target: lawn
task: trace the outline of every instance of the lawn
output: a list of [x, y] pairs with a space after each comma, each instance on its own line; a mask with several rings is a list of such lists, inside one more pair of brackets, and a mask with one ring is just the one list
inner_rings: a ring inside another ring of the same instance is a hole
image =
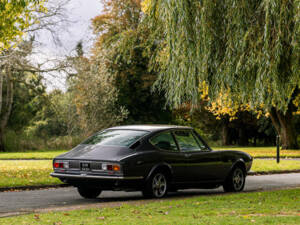
[[[218, 150], [237, 150], [241, 151], [246, 152], [252, 156], [257, 158], [258, 157], [276, 157], [276, 148], [275, 146], [273, 147], [214, 147], [211, 149]], [[297, 157], [300, 158], [300, 150], [280, 150], [280, 156], [286, 158], [293, 158]]]
[[300, 161], [296, 160], [281, 160], [279, 164], [274, 160], [256, 159], [254, 159], [251, 171], [256, 172], [263, 172], [280, 171], [299, 170], [300, 170]]
[[[7, 187], [30, 186], [39, 185], [62, 184], [57, 178], [53, 178], [48, 175], [52, 172], [52, 160], [0, 160], [0, 187]], [[300, 161], [290, 160], [283, 160], [278, 164], [273, 160], [255, 159], [251, 170], [255, 172], [280, 171], [296, 170], [300, 170]]]
[[52, 160], [26, 160], [28, 161], [20, 160], [16, 160], [10, 161], [4, 160], [0, 160], [0, 188], [7, 187], [29, 186], [44, 185], [55, 184], [59, 184], [63, 183], [56, 179], [49, 176], [50, 172], [52, 172]]
[[[0, 153], [0, 159], [53, 159], [54, 157], [66, 152], [68, 150], [52, 150], [50, 151], [36, 151], [20, 152]], [[254, 157], [276, 157], [276, 148], [274, 147], [213, 147], [214, 150], [236, 150], [243, 151], [248, 153]], [[281, 150], [280, 153], [282, 158], [291, 158], [296, 157], [300, 158], [300, 150]]]
[[86, 225], [99, 224], [191, 224], [287, 224], [299, 224], [300, 218], [300, 189], [292, 189], [288, 190], [263, 192], [216, 195], [206, 195], [182, 199], [171, 198], [144, 204], [141, 202], [133, 204], [123, 204], [119, 206], [102, 208], [99, 203], [99, 208], [59, 212], [39, 213], [0, 219], [0, 224], [33, 224], [56, 225], [61, 224], [65, 225], [82, 224]]
[[0, 159], [52, 159], [57, 156], [61, 154], [66, 152], [68, 150], [58, 150], [46, 151], [41, 150], [37, 151], [21, 152], [1, 152], [0, 155]]

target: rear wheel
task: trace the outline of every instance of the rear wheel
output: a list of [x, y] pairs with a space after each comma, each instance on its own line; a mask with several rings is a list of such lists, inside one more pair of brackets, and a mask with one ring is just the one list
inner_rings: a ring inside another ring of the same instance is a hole
[[224, 191], [229, 192], [238, 192], [243, 190], [244, 189], [245, 181], [245, 172], [239, 167], [235, 167], [231, 172], [230, 174], [223, 185], [223, 187]]
[[77, 187], [78, 192], [83, 198], [92, 199], [96, 198], [101, 194], [102, 190], [101, 189], [86, 187], [84, 187], [80, 186], [82, 187]]
[[143, 189], [143, 193], [144, 197], [149, 197], [160, 198], [164, 197], [167, 193], [168, 189], [168, 179], [165, 173], [160, 171], [158, 171], [153, 174], [147, 182], [144, 191]]

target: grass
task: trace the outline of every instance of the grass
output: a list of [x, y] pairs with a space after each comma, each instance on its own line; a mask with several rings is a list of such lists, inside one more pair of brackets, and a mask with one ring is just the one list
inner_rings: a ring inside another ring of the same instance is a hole
[[[39, 151], [17, 152], [0, 152], [0, 159], [52, 159], [57, 156], [61, 154], [66, 152], [68, 150], [39, 150]], [[243, 151], [248, 153], [252, 156], [258, 158], [267, 157], [265, 158], [272, 157], [276, 157], [276, 148], [274, 147], [213, 147], [214, 150], [236, 150]], [[297, 157], [300, 158], [300, 150], [280, 150], [280, 156], [283, 158], [293, 158]]]
[[[53, 159], [54, 157], [66, 152], [68, 150], [39, 150], [39, 151], [17, 152], [1, 152], [0, 155], [0, 159]], [[274, 147], [215, 147], [212, 149], [217, 150], [236, 150], [243, 151], [248, 153], [252, 156], [258, 158], [267, 157], [276, 157], [276, 148]], [[280, 152], [280, 156], [284, 158], [293, 158], [297, 157], [300, 158], [300, 150], [281, 150]]]
[[[66, 152], [68, 150], [53, 150], [49, 151], [45, 150], [38, 150], [40, 151], [18, 152], [0, 152], [0, 159], [53, 159], [54, 157]], [[256, 158], [265, 158], [276, 157], [276, 148], [274, 147], [215, 147], [212, 149], [217, 150], [236, 150], [246, 152], [250, 154], [252, 156]], [[283, 158], [300, 158], [300, 150], [280, 150], [280, 156]]]
[[63, 183], [60, 180], [53, 178], [49, 175], [52, 171], [52, 161], [48, 160], [33, 160], [29, 161], [17, 160], [10, 161], [4, 160], [0, 160], [0, 188], [7, 187], [30, 186], [58, 184]]
[[13, 153], [5, 152], [1, 152], [0, 155], [0, 159], [52, 159], [57, 156], [61, 154], [66, 152], [68, 150], [54, 150], [50, 151], [49, 151], [44, 150], [38, 151], [20, 152], [11, 152]]
[[251, 171], [257, 172], [261, 172], [280, 171], [299, 170], [300, 170], [300, 161], [296, 160], [281, 160], [279, 164], [274, 160], [255, 159], [254, 159]]
[[81, 224], [87, 225], [100, 224], [176, 224], [184, 225], [185, 224], [281, 224], [299, 224], [300, 218], [300, 189], [292, 189], [288, 190], [266, 192], [246, 193], [219, 195], [209, 195], [200, 196], [184, 199], [167, 199], [146, 204], [139, 204], [137, 205], [125, 203], [118, 207], [95, 208], [80, 210], [34, 214], [20, 216], [0, 219], [0, 224], [32, 224], [55, 225], [62, 224], [66, 225]]
[[[49, 175], [52, 171], [52, 160], [0, 160], [0, 188], [7, 187], [29, 186], [42, 185], [60, 184], [61, 183], [58, 178], [53, 178]], [[273, 160], [269, 160], [255, 159], [251, 170], [255, 172], [280, 171], [296, 170], [300, 170], [300, 161], [288, 160], [283, 160], [278, 164]]]
[[[241, 151], [246, 152], [252, 156], [255, 157], [276, 157], [276, 147], [213, 147], [214, 150], [237, 150]], [[280, 150], [280, 156], [285, 158], [294, 157], [299, 157], [300, 159], [300, 150]]]

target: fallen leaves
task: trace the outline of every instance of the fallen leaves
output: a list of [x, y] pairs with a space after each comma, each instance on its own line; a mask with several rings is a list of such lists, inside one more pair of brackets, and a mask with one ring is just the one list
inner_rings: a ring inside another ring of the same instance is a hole
[[35, 220], [39, 220], [40, 218], [39, 214], [35, 214], [34, 217]]

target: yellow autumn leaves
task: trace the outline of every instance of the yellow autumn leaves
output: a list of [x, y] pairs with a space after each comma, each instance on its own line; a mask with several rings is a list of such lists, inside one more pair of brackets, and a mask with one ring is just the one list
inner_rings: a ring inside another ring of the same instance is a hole
[[25, 29], [37, 22], [36, 12], [48, 12], [44, 5], [47, 0], [42, 0], [38, 1], [34, 0], [12, 1], [5, 0], [0, 2], [0, 53], [3, 49], [7, 49], [10, 47], [15, 47], [22, 39]]

